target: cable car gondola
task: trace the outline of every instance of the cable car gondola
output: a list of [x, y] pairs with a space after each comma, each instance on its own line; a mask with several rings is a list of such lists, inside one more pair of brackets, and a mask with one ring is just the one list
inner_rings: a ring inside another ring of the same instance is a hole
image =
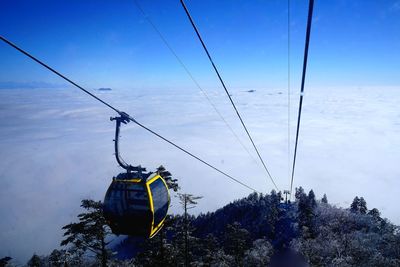
[[167, 214], [170, 202], [170, 198], [167, 184], [163, 177], [167, 172], [162, 172], [158, 171], [154, 173], [150, 172], [146, 173], [146, 169], [139, 166], [134, 167], [124, 162], [119, 155], [118, 143], [119, 137], [119, 131], [121, 123], [126, 124], [130, 120], [126, 117], [122, 116], [110, 119], [116, 121], [115, 148], [115, 152], [117, 163], [127, 171], [114, 177], [106, 193], [104, 201], [104, 216], [113, 233], [150, 238], [154, 236], [162, 227]]

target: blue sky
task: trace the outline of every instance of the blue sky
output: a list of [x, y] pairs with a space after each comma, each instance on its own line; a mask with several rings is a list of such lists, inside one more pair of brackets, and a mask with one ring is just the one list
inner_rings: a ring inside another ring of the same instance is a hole
[[[0, 9], [0, 33], [79, 83], [90, 88], [100, 87], [131, 88], [168, 88], [193, 86], [192, 82], [132, 1], [27, 1], [3, 0]], [[308, 85], [317, 87], [330, 86], [383, 86], [400, 84], [400, 33], [400, 1], [356, 0], [317, 1], [315, 5], [309, 60]], [[229, 87], [252, 87], [256, 88], [287, 87], [287, 0], [253, 1], [200, 1], [188, 0], [187, 5]], [[178, 0], [160, 1], [137, 0], [202, 86], [211, 88], [219, 86], [214, 74]], [[0, 44], [0, 82], [65, 84], [60, 79], [5, 45]], [[299, 85], [308, 1], [291, 0], [291, 67], [293, 74], [292, 86]]]

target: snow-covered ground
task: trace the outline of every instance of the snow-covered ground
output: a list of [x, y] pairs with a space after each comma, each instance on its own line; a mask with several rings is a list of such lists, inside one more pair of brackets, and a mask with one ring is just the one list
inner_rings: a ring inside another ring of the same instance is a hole
[[[22, 259], [28, 258], [33, 252], [44, 254], [57, 247], [62, 237], [61, 227], [74, 220], [79, 211], [80, 200], [84, 198], [102, 199], [113, 175], [121, 171], [113, 156], [114, 123], [108, 118], [117, 114], [75, 89], [62, 89], [0, 90], [0, 215], [0, 254]], [[326, 193], [330, 202], [346, 208], [356, 195], [365, 197], [369, 208], [376, 207], [394, 223], [400, 224], [400, 214], [397, 202], [400, 185], [400, 108], [400, 88], [307, 88], [304, 105], [294, 186], [302, 185], [306, 190], [313, 188], [319, 198]], [[96, 94], [135, 117], [140, 122], [260, 191], [269, 192], [273, 187], [260, 165], [248, 155], [198, 90], [188, 88], [172, 90], [141, 89], [97, 91]], [[151, 170], [162, 164], [178, 179], [183, 192], [204, 196], [193, 213], [212, 211], [233, 200], [247, 195], [250, 191], [191, 158], [131, 123], [122, 129], [122, 155], [128, 162], [144, 166]], [[278, 186], [282, 190], [289, 187], [287, 137], [287, 97], [285, 89], [257, 89], [253, 94], [242, 88], [231, 92]], [[209, 95], [243, 142], [257, 158], [221, 88], [208, 89]], [[293, 148], [298, 99], [298, 93], [291, 96], [291, 144]], [[175, 200], [171, 212], [181, 212]]]

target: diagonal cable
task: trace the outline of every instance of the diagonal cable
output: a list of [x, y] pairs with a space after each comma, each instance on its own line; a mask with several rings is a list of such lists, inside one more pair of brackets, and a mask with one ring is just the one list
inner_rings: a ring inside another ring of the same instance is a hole
[[147, 131], [173, 146], [178, 149], [209, 167], [213, 169], [223, 175], [235, 182], [255, 192], [259, 193], [258, 191], [237, 179], [209, 163], [173, 142], [145, 126], [126, 113], [119, 110], [82, 87], [51, 67], [16, 45], [2, 36], [0, 36], [0, 39], [4, 42], [17, 50], [52, 72], [65, 80], [100, 102], [119, 114], [119, 115], [128, 119]]
[[302, 75], [301, 86], [300, 95], [299, 106], [297, 123], [296, 136], [293, 161], [292, 170], [290, 189], [290, 195], [291, 195], [293, 187], [293, 183], [295, 170], [297, 153], [298, 141], [299, 137], [299, 133], [301, 118], [302, 106], [304, 93], [304, 89], [306, 73], [308, 56], [309, 45], [310, 39], [312, 20], [313, 12], [314, 0], [310, 0], [309, 2], [309, 6], [307, 24], [306, 37], [305, 44], [304, 57]]
[[257, 154], [268, 176], [275, 187], [278, 191], [280, 191], [279, 190], [267, 167], [258, 150], [240, 114], [227, 88], [209, 52], [196, 26], [191, 16], [189, 11], [186, 6], [183, 0], [180, 0], [182, 6], [192, 26], [195, 31], [197, 36], [201, 43], [203, 48], [206, 53], [209, 60], [221, 83], [239, 119]]
[[174, 50], [167, 40], [148, 15], [143, 9], [137, 0], [134, 0], [135, 4], [142, 14], [143, 16], [148, 22], [154, 30], [159, 36], [160, 38], [170, 51], [187, 74], [209, 103], [213, 108], [223, 122], [243, 148], [256, 164], [258, 164], [258, 162], [243, 143], [238, 136], [212, 101], [207, 93], [200, 85], [194, 77], [187, 67]]

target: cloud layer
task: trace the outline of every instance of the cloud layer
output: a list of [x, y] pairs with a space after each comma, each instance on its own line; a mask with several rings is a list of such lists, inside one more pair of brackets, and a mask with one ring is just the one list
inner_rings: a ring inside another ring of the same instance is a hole
[[[121, 171], [113, 157], [113, 138], [115, 125], [108, 118], [116, 114], [74, 89], [56, 90], [46, 89], [26, 90], [0, 90], [0, 123], [1, 127], [0, 150], [0, 176], [2, 184], [0, 191], [0, 245], [0, 255], [8, 255], [24, 261], [34, 252], [44, 254], [57, 247], [62, 237], [61, 227], [75, 219], [82, 198], [102, 199], [112, 177]], [[377, 207], [389, 219], [398, 224], [400, 219], [396, 196], [400, 187], [400, 171], [397, 165], [400, 160], [400, 114], [398, 107], [400, 96], [399, 88], [321, 88], [309, 89], [305, 97], [295, 180], [295, 185], [315, 190], [318, 196], [327, 193], [330, 202], [346, 207], [355, 195], [364, 196], [370, 208]], [[115, 90], [95, 93], [135, 117], [142, 123], [167, 137], [225, 171], [263, 192], [271, 191], [273, 187], [260, 166], [246, 153], [206, 101], [200, 92], [190, 88], [184, 90]], [[122, 129], [122, 153], [126, 161], [144, 166], [151, 170], [162, 164], [179, 180], [183, 191], [204, 197], [195, 212], [211, 211], [227, 203], [250, 193], [246, 188], [234, 183], [134, 125], [130, 124]], [[286, 91], [276, 89], [260, 90], [250, 93], [243, 89], [233, 91], [233, 96], [272, 174], [281, 190], [289, 187], [288, 169], [287, 104]], [[220, 89], [209, 90], [210, 96], [243, 142], [251, 151], [251, 146], [225, 97]], [[293, 147], [298, 95], [291, 95], [291, 144]], [[178, 204], [173, 202], [172, 212], [180, 212]]]

